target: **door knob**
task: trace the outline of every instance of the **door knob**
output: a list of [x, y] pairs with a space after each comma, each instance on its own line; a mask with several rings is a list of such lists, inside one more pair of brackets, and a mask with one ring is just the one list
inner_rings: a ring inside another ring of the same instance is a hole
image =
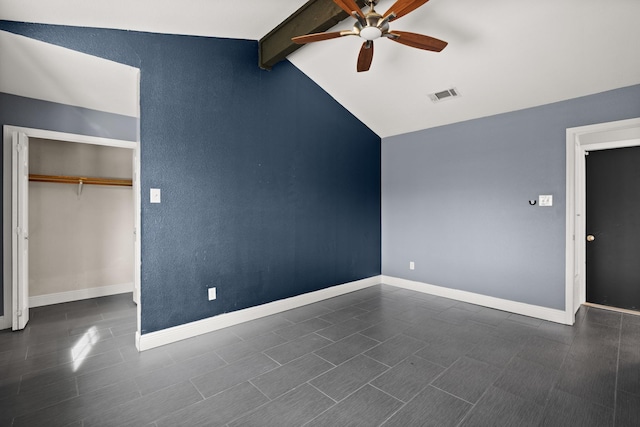
[[591, 242], [595, 240], [595, 236], [591, 235], [587, 235], [586, 240], [589, 242]]

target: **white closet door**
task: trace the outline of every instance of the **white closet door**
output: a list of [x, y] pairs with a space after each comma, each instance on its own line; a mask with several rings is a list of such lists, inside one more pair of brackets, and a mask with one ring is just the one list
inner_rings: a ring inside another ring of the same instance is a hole
[[12, 220], [13, 235], [12, 244], [13, 275], [12, 286], [12, 310], [13, 314], [12, 325], [13, 330], [24, 329], [29, 319], [29, 226], [28, 222], [29, 184], [29, 157], [28, 153], [29, 141], [26, 133], [14, 132], [12, 136], [13, 141], [12, 158], [12, 195], [13, 199]]
[[139, 260], [141, 259], [140, 248], [140, 229], [139, 231], [140, 221], [139, 184], [138, 149], [133, 150], [132, 165], [132, 188], [134, 212], [134, 281], [133, 302], [139, 305], [140, 297], [140, 284], [141, 266]]

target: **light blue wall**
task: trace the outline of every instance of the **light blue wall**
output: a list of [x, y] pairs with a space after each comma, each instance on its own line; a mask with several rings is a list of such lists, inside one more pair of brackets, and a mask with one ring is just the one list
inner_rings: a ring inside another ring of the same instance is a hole
[[113, 139], [133, 141], [137, 141], [138, 122], [137, 118], [74, 106], [8, 94], [0, 92], [0, 124], [5, 124], [81, 135], [85, 135]]
[[[382, 139], [382, 244], [383, 274], [449, 288], [556, 309], [564, 310], [565, 280], [565, 144], [567, 128], [631, 118], [640, 116], [640, 84], [591, 96]], [[551, 194], [554, 198], [554, 207], [530, 206], [528, 202], [541, 194]], [[415, 261], [415, 270], [409, 270], [409, 261]]]

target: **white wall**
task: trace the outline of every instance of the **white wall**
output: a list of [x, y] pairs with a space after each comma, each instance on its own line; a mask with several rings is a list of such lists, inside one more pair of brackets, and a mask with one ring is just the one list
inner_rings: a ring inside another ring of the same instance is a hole
[[[132, 187], [83, 185], [82, 192], [78, 196], [78, 185], [31, 182], [29, 198], [30, 244], [30, 297], [73, 292], [98, 288], [132, 286], [134, 258], [134, 213]], [[36, 139], [30, 139], [30, 174], [87, 176], [130, 179], [132, 175], [132, 150], [86, 144]]]
[[75, 51], [0, 30], [0, 50], [2, 57], [0, 64], [0, 92], [75, 106], [134, 117], [139, 117], [138, 87], [139, 69], [101, 58], [79, 53]]

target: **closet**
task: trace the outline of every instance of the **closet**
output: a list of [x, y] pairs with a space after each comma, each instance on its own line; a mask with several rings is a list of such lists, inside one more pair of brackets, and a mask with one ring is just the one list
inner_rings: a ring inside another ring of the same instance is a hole
[[31, 138], [29, 151], [29, 306], [32, 307], [132, 291], [134, 278], [134, 201], [131, 183], [133, 150], [122, 148]]

